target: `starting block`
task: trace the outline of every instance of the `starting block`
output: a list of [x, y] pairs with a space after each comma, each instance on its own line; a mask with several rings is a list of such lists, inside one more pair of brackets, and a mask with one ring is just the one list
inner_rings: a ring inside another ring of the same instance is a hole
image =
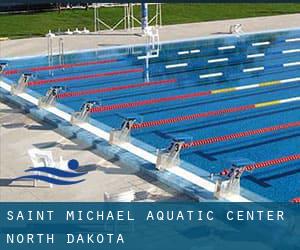
[[66, 89], [62, 86], [53, 86], [47, 91], [46, 95], [40, 98], [38, 102], [38, 106], [41, 108], [45, 108], [51, 106], [53, 106], [55, 103], [56, 98], [59, 93], [60, 92]]
[[224, 170], [221, 175], [226, 177], [225, 178], [227, 179], [218, 179], [216, 182], [214, 196], [219, 199], [228, 197], [236, 195], [240, 195], [240, 179], [245, 170], [242, 167], [255, 163], [247, 159], [241, 158], [239, 159], [234, 160], [230, 163], [232, 164], [230, 169], [228, 170]]
[[184, 143], [186, 143], [192, 140], [192, 137], [183, 135], [179, 136], [177, 136], [173, 138], [171, 144], [167, 149], [163, 149], [158, 152], [156, 164], [156, 168], [157, 170], [166, 169], [175, 166], [179, 166], [180, 164], [180, 152]]
[[142, 122], [142, 118], [140, 115], [134, 114], [130, 114], [126, 116], [122, 124], [120, 129], [113, 129], [110, 133], [109, 143], [112, 144], [118, 144], [123, 143], [130, 142], [131, 129], [132, 129], [133, 124], [137, 122], [138, 123]]
[[92, 107], [96, 105], [100, 105], [101, 104], [97, 101], [87, 101], [87, 102], [83, 104], [79, 112], [75, 112], [72, 116], [71, 118], [71, 122], [72, 124], [76, 124], [86, 122], [88, 122], [89, 117]]
[[32, 74], [30, 73], [23, 73], [20, 77], [17, 84], [12, 85], [11, 92], [12, 95], [16, 95], [24, 92], [24, 91], [28, 85], [28, 83], [30, 79], [32, 76]]
[[8, 63], [4, 62], [0, 62], [0, 74], [2, 74], [6, 67], [7, 67]]
[[[234, 195], [240, 195], [240, 176], [243, 174], [239, 172], [235, 173], [233, 173], [231, 177], [227, 180], [218, 179], [216, 182], [214, 196], [219, 199], [221, 198], [225, 198]], [[236, 168], [232, 171], [234, 172], [238, 169]]]

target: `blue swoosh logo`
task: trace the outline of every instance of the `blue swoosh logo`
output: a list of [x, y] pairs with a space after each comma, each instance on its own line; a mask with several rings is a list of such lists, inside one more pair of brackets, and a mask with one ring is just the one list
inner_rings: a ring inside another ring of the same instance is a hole
[[64, 171], [56, 168], [44, 167], [36, 167], [38, 168], [33, 168], [25, 170], [25, 172], [32, 172], [36, 171], [49, 174], [54, 175], [58, 177], [71, 178], [82, 176], [86, 174], [87, 173], [80, 173]]
[[34, 179], [47, 182], [52, 184], [61, 185], [68, 185], [77, 184], [82, 182], [85, 181], [84, 179], [76, 181], [65, 181], [67, 180], [56, 179], [51, 177], [39, 175], [29, 175], [27, 176], [22, 176], [14, 179], [11, 181], [16, 181], [24, 179]]
[[[38, 180], [58, 185], [71, 185], [79, 183], [80, 183], [86, 180], [83, 179], [79, 180], [73, 180], [75, 181], [70, 180], [58, 179], [54, 177], [69, 178], [73, 178], [82, 176], [88, 173], [86, 172], [81, 173], [75, 172], [78, 169], [79, 165], [78, 161], [74, 159], [73, 159], [69, 161], [68, 162], [68, 168], [73, 171], [71, 171], [71, 172], [52, 167], [40, 167], [32, 168], [25, 170], [26, 173], [30, 173], [31, 175], [24, 176], [18, 177], [12, 180], [13, 181], [28, 179]], [[51, 175], [52, 176], [48, 176], [33, 174], [31, 174], [31, 172], [39, 172], [39, 173]]]

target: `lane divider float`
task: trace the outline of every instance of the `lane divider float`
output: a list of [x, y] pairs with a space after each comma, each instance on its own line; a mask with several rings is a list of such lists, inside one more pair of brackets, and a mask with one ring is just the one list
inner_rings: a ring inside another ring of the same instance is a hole
[[181, 100], [211, 95], [231, 92], [257, 88], [270, 86], [278, 84], [283, 84], [293, 82], [300, 81], [300, 77], [296, 78], [294, 78], [265, 82], [261, 83], [242, 86], [237, 87], [225, 88], [214, 90], [204, 91], [187, 94], [173, 96], [151, 99], [138, 101], [125, 103], [121, 103], [103, 106], [95, 107], [92, 110], [93, 113], [111, 111], [117, 109], [132, 108], [140, 106], [149, 105], [165, 102], [168, 102], [177, 100]]
[[217, 116], [225, 114], [233, 113], [238, 112], [250, 110], [257, 108], [261, 108], [271, 106], [277, 105], [285, 103], [289, 103], [293, 102], [300, 101], [300, 96], [296, 97], [286, 99], [278, 100], [277, 100], [266, 102], [241, 106], [230, 108], [219, 110], [210, 111], [202, 113], [190, 114], [191, 115], [180, 116], [169, 118], [138, 123], [132, 125], [132, 129], [140, 129], [150, 127], [158, 126], [175, 123], [180, 122], [197, 119], [206, 117]]
[[[258, 169], [264, 168], [275, 165], [278, 165], [292, 161], [295, 161], [300, 160], [300, 154], [294, 154], [296, 155], [291, 155], [279, 158], [261, 162], [248, 165], [244, 166], [239, 168], [240, 172], [248, 171], [252, 171]], [[221, 176], [227, 175], [229, 171], [229, 170], [226, 169], [221, 172], [220, 173]]]
[[11, 75], [20, 73], [25, 72], [35, 72], [51, 70], [62, 69], [78, 67], [94, 65], [106, 64], [111, 63], [117, 62], [117, 59], [105, 59], [107, 60], [90, 61], [77, 63], [73, 63], [61, 65], [48, 66], [34, 67], [30, 68], [16, 69], [7, 70], [2, 73], [5, 75]]
[[89, 89], [80, 91], [68, 92], [58, 94], [57, 98], [62, 98], [75, 97], [87, 95], [97, 94], [101, 93], [110, 92], [121, 90], [136, 88], [152, 86], [157, 85], [169, 84], [176, 83], [176, 79], [165, 79], [167, 80], [152, 81], [148, 82], [144, 82], [135, 84], [131, 84], [127, 85], [110, 87], [93, 89]]
[[143, 69], [141, 68], [134, 68], [136, 69], [120, 70], [116, 71], [106, 72], [95, 74], [81, 75], [66, 77], [56, 78], [52, 79], [48, 79], [42, 80], [32, 81], [28, 83], [28, 86], [33, 86], [47, 84], [61, 82], [77, 80], [88, 79], [104, 77], [118, 75], [126, 74], [143, 72]]
[[209, 138], [197, 140], [185, 143], [182, 146], [183, 150], [185, 148], [196, 147], [220, 142], [232, 140], [245, 137], [257, 135], [267, 133], [278, 131], [291, 128], [298, 127], [300, 126], [300, 121], [295, 121], [297, 122], [294, 122], [267, 127], [262, 128], [258, 129], [241, 132], [220, 136]]
[[298, 197], [293, 199], [290, 201], [294, 203], [299, 203], [300, 205], [300, 197]]

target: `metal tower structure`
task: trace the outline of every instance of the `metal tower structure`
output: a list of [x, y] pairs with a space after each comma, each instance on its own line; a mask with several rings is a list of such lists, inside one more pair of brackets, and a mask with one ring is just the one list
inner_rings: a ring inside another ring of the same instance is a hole
[[[148, 25], [152, 25], [158, 27], [162, 27], [162, 8], [160, 3], [155, 3], [151, 4], [145, 3], [140, 4], [140, 3], [113, 4], [102, 3], [93, 3], [94, 13], [94, 32], [98, 32], [102, 30], [114, 30], [122, 27], [125, 30], [135, 29], [140, 27], [144, 31]], [[123, 15], [115, 24], [111, 25], [108, 24], [101, 15], [101, 11], [105, 8], [112, 8], [114, 7], [123, 7]], [[155, 5], [155, 13], [153, 16], [149, 16], [148, 11], [148, 5]], [[135, 15], [134, 10], [134, 6], [141, 6], [141, 15], [139, 16]]]

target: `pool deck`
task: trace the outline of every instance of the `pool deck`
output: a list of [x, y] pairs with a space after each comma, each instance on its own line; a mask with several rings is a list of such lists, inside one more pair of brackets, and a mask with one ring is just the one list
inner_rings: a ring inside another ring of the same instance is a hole
[[[118, 162], [109, 162], [92, 152], [86, 147], [68, 139], [55, 132], [52, 126], [34, 121], [23, 113], [20, 109], [0, 103], [0, 149], [0, 201], [103, 201], [104, 192], [106, 192], [114, 194], [132, 190], [136, 193], [136, 201], [145, 199], [165, 201], [176, 200], [188, 200], [186, 196], [173, 191], [151, 178], [137, 176], [135, 171], [131, 169], [118, 166]], [[75, 185], [63, 187], [55, 186], [52, 189], [41, 183], [34, 189], [32, 181], [24, 182], [15, 182], [8, 186], [10, 182], [10, 178], [24, 175], [23, 171], [32, 164], [26, 150], [34, 147], [52, 151], [53, 155], [56, 161], [60, 155], [66, 160], [74, 158], [80, 162], [80, 167], [88, 171], [85, 182]]]
[[[161, 41], [165, 41], [172, 40], [192, 38], [203, 36], [228, 34], [230, 25], [235, 24], [242, 24], [244, 32], [251, 32], [268, 30], [273, 29], [282, 29], [299, 27], [300, 23], [300, 14], [291, 14], [289, 15], [283, 15], [267, 17], [248, 18], [240, 19], [208, 22], [163, 26], [159, 32]], [[100, 34], [90, 35], [64, 36], [59, 36], [64, 38], [64, 43], [65, 51], [84, 49], [92, 49], [110, 46], [117, 46], [129, 44], [134, 44], [145, 43], [145, 37], [142, 37], [139, 30], [127, 31], [118, 31], [104, 31]], [[43, 37], [34, 38], [2, 41], [0, 47], [0, 57], [5, 57], [24, 56], [46, 54], [47, 52], [47, 38]], [[53, 46], [54, 53], [58, 51], [58, 41], [54, 41]]]
[[[150, 200], [187, 200], [188, 198], [168, 188], [149, 178], [143, 179], [130, 169], [119, 167], [117, 162], [112, 163], [107, 161], [80, 145], [61, 136], [54, 131], [52, 127], [32, 120], [17, 109], [0, 103], [0, 182], [0, 200], [29, 201], [103, 201], [103, 192], [116, 193], [123, 192], [132, 189], [138, 193], [142, 199], [147, 193]], [[86, 182], [70, 187], [55, 187], [55, 196], [52, 189], [46, 188], [32, 188], [30, 183], [22, 183], [12, 186], [6, 186], [9, 182], [8, 178], [21, 175], [26, 167], [31, 163], [27, 153], [27, 149], [34, 146], [39, 146], [53, 151], [56, 156], [61, 155], [67, 159], [74, 158], [78, 159], [82, 166], [91, 168]], [[230, 24], [241, 23], [246, 32], [297, 27], [300, 22], [300, 14], [268, 17], [251, 18], [221, 21], [189, 24], [166, 26], [160, 29], [160, 37], [162, 41], [169, 40], [189, 38], [201, 36], [227, 34]], [[145, 38], [135, 34], [130, 34], [120, 31], [104, 32], [98, 35], [80, 36], [71, 36], [65, 37], [65, 51], [83, 49], [90, 49], [100, 47], [114, 46], [144, 42]], [[44, 54], [46, 50], [46, 38], [32, 38], [30, 39], [13, 40], [2, 42], [0, 55], [7, 57], [33, 55]], [[21, 157], [13, 157], [17, 154]]]

